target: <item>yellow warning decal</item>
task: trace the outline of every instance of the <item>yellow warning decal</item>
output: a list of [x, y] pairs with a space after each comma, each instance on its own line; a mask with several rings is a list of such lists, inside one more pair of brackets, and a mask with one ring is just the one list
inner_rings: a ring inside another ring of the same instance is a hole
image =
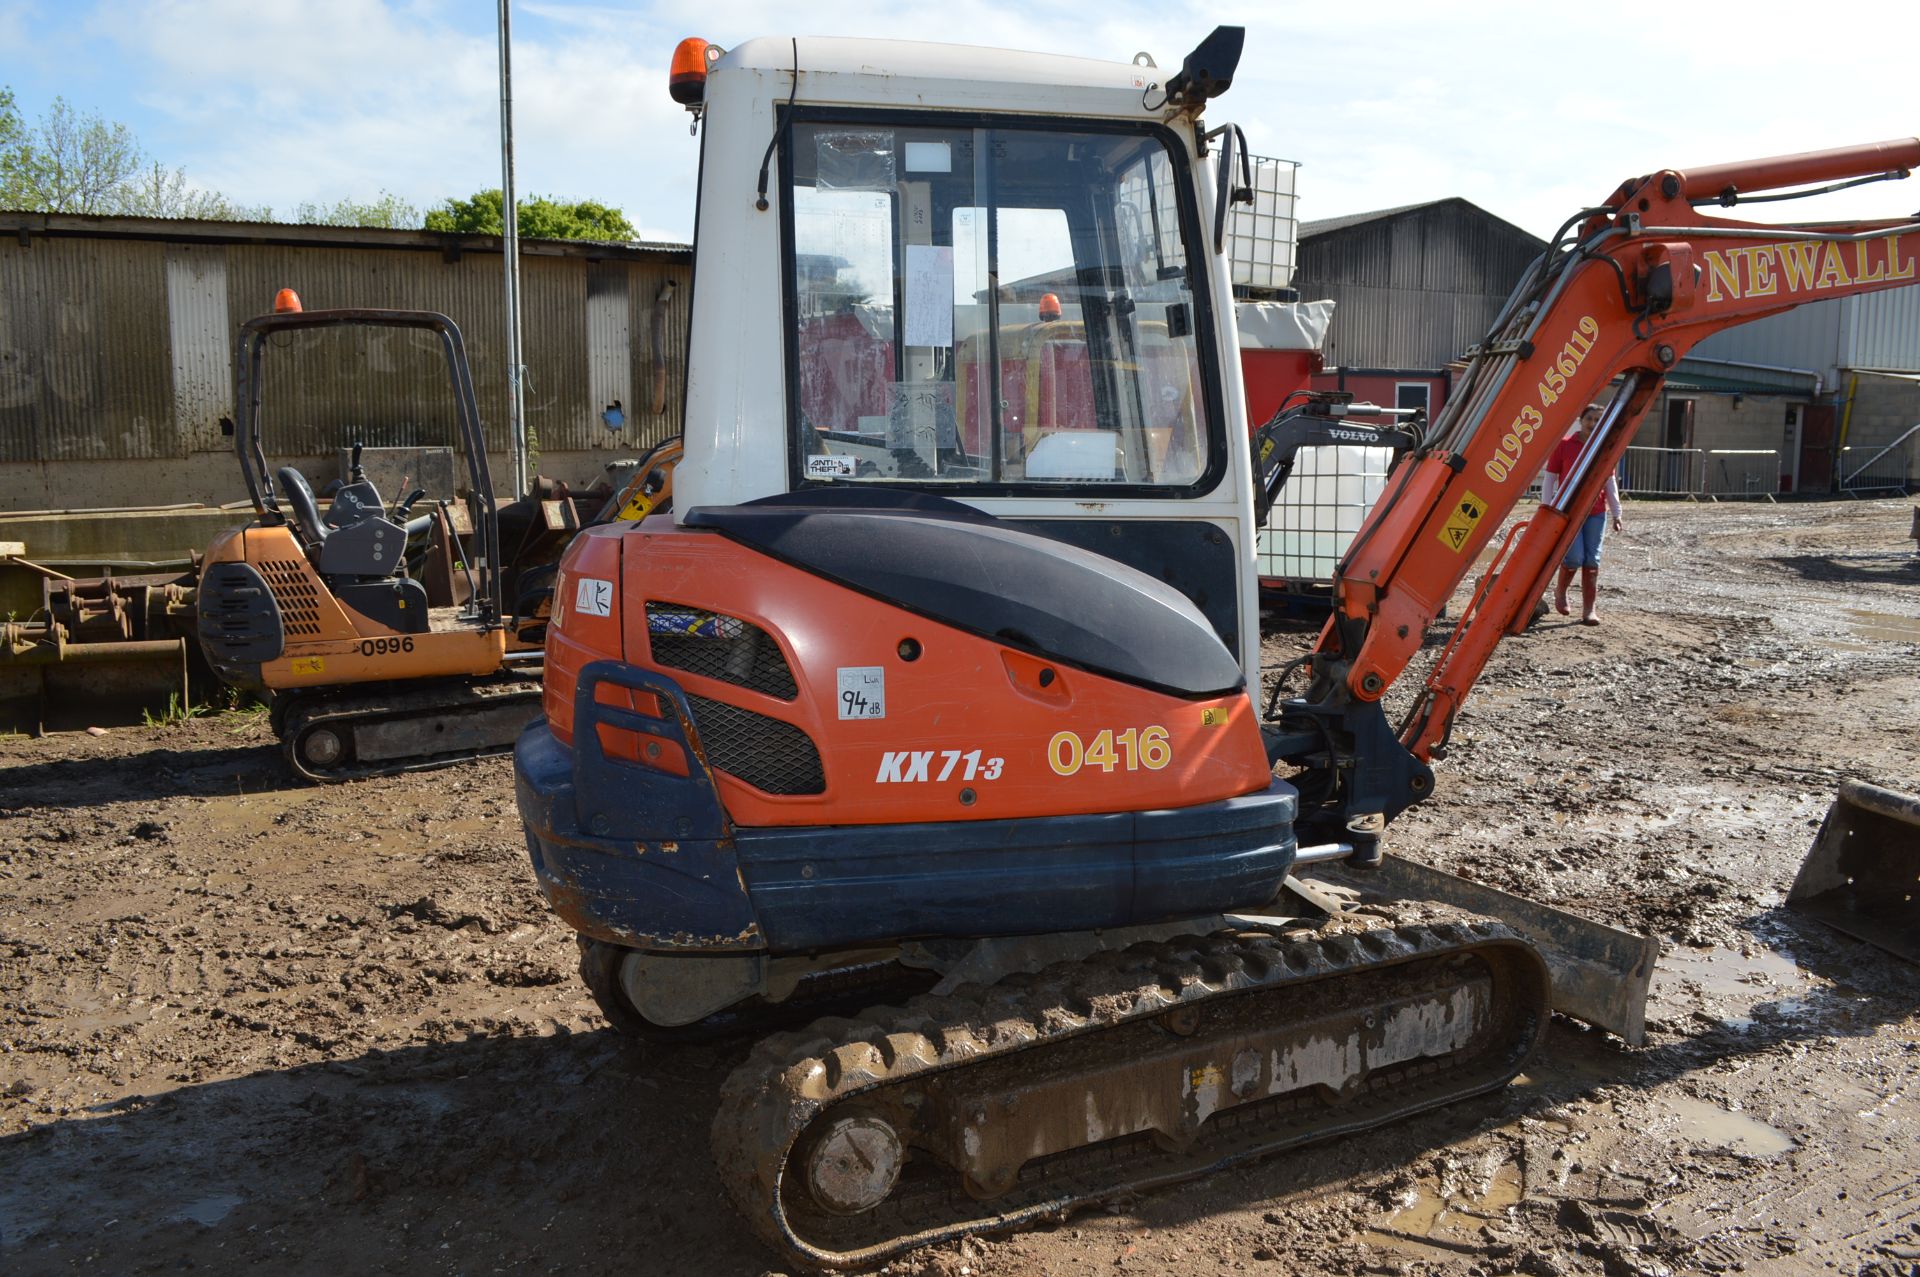
[[1457, 553], [1461, 552], [1488, 507], [1488, 503], [1469, 491], [1463, 491], [1459, 501], [1450, 512], [1439, 532], [1439, 538], [1444, 544]]
[[307, 674], [320, 674], [325, 672], [325, 661], [323, 657], [313, 656], [314, 657], [294, 658], [291, 663], [291, 672], [296, 675]]
[[624, 521], [638, 521], [644, 519], [652, 510], [654, 503], [653, 499], [645, 493], [637, 493], [623, 507], [618, 515], [618, 519]]
[[1211, 727], [1225, 725], [1229, 719], [1229, 711], [1224, 707], [1202, 708], [1201, 727]]

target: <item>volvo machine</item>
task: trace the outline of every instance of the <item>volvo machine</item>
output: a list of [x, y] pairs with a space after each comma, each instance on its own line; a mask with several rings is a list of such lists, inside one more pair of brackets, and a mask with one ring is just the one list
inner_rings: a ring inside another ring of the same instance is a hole
[[[584, 532], [563, 559], [546, 650], [544, 714], [516, 743], [518, 802], [540, 886], [581, 940], [584, 978], [613, 1022], [650, 1038], [750, 1030], [766, 1034], [724, 1086], [711, 1140], [723, 1183], [756, 1234], [800, 1267], [863, 1267], [910, 1246], [1033, 1221], [1504, 1086], [1534, 1050], [1554, 1007], [1639, 1041], [1655, 944], [1382, 855], [1385, 826], [1431, 793], [1457, 712], [1501, 635], [1519, 628], [1669, 369], [1705, 334], [1802, 303], [1915, 281], [1920, 223], [1765, 227], [1701, 214], [1762, 192], [1901, 174], [1920, 159], [1920, 140], [1638, 176], [1572, 217], [1517, 287], [1441, 415], [1419, 432], [1338, 571], [1334, 609], [1291, 690], [1262, 715], [1255, 560], [1257, 473], [1245, 421], [1222, 223], [1243, 181], [1244, 142], [1202, 115], [1232, 80], [1243, 34], [1221, 27], [1178, 67], [905, 43], [787, 37], [680, 49], [672, 86], [703, 130], [697, 230], [701, 262], [692, 314], [688, 411], [672, 512]], [[1599, 398], [1608, 408], [1557, 498], [1504, 535], [1434, 664], [1389, 715], [1388, 695], [1580, 409]], [[1342, 872], [1408, 904], [1392, 926], [1368, 922], [1293, 875], [1334, 859]]]

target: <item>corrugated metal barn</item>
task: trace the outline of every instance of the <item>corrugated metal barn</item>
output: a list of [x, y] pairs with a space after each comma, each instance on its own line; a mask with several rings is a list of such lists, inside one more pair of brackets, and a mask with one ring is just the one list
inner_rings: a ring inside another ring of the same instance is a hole
[[1920, 285], [1858, 296], [1815, 302], [1711, 336], [1694, 349], [1697, 356], [1815, 370], [1860, 369], [1920, 373]]
[[1547, 247], [1543, 241], [1465, 200], [1457, 197], [1379, 211], [1301, 223], [1294, 287], [1303, 300], [1332, 299], [1337, 303], [1323, 353], [1329, 367], [1406, 371], [1442, 369], [1482, 338], [1525, 268]]
[[[508, 474], [502, 266], [499, 237], [384, 230], [0, 213], [0, 509], [231, 501], [245, 495], [232, 456], [233, 338], [241, 321], [269, 309], [278, 288], [295, 288], [308, 308], [371, 307], [440, 310], [463, 329], [499, 489]], [[684, 245], [524, 241], [521, 258], [528, 425], [544, 472], [569, 481], [590, 478], [608, 458], [628, 454], [680, 429], [692, 250]], [[335, 330], [300, 336], [312, 349], [267, 353], [263, 426], [271, 456], [325, 468], [356, 437], [371, 446], [448, 446], [455, 441], [444, 364], [431, 337]]]

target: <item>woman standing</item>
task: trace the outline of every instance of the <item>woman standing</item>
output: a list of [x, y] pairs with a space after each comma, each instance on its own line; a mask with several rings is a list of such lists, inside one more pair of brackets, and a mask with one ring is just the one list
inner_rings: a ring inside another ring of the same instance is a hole
[[[1561, 615], [1570, 615], [1568, 592], [1576, 568], [1580, 571], [1583, 608], [1581, 622], [1587, 625], [1597, 625], [1597, 578], [1606, 525], [1610, 515], [1614, 531], [1622, 530], [1621, 507], [1616, 476], [1609, 474], [1602, 492], [1580, 526], [1559, 571], [1554, 607]], [[1550, 457], [1543, 480], [1542, 503], [1551, 502], [1598, 423], [1601, 411], [1600, 406], [1591, 406], [1582, 412], [1575, 431], [1562, 440]]]

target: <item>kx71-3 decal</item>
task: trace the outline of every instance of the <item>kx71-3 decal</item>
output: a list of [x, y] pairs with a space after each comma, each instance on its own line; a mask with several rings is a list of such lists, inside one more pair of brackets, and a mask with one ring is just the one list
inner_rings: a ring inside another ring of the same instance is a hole
[[1001, 778], [1005, 760], [1000, 757], [983, 758], [983, 750], [920, 751], [888, 751], [882, 756], [875, 783], [945, 782], [951, 779], [992, 781]]

